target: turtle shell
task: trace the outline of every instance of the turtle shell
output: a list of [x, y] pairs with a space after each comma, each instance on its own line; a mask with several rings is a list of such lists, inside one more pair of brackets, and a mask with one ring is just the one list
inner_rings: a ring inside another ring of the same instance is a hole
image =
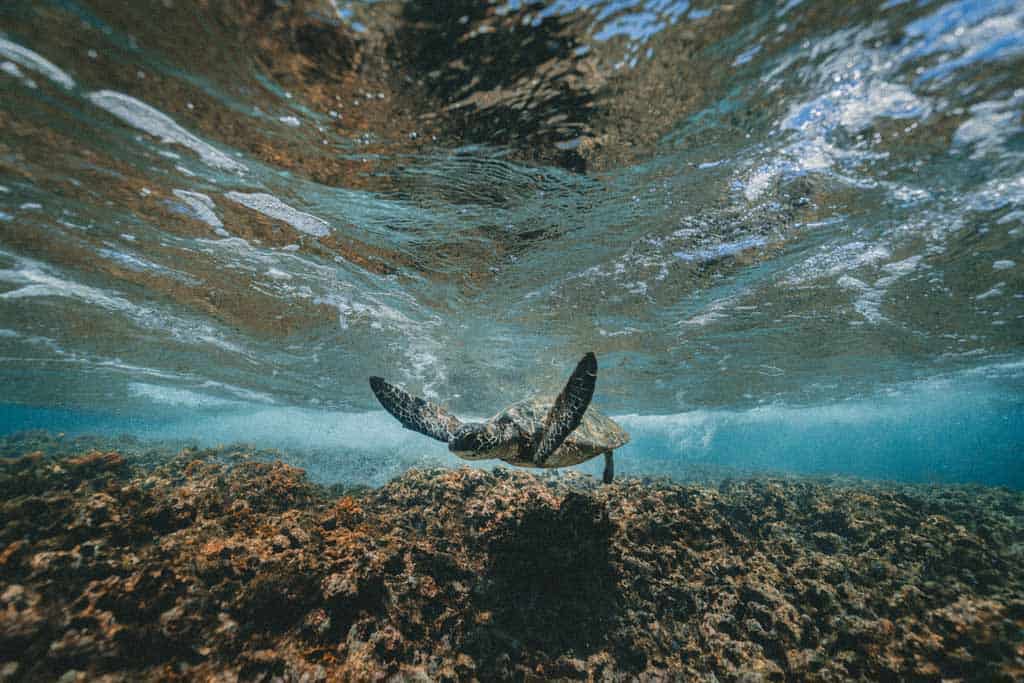
[[[622, 446], [629, 441], [629, 434], [612, 419], [591, 406], [587, 410], [577, 428], [571, 432], [544, 464], [545, 468], [575, 465]], [[543, 430], [543, 421], [553, 405], [553, 400], [530, 399], [513, 404], [491, 418], [491, 422], [511, 422], [520, 428], [523, 434], [539, 439]], [[489, 457], [498, 457], [516, 466], [537, 467], [535, 463], [518, 459], [516, 449], [512, 449], [506, 454], [489, 454]]]

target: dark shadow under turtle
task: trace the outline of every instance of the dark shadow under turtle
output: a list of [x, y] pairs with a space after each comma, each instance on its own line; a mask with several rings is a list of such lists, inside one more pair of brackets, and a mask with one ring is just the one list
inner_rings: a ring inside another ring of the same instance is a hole
[[595, 355], [590, 351], [578, 364], [561, 393], [554, 399], [534, 398], [513, 404], [483, 423], [464, 423], [436, 404], [411, 395], [378, 377], [370, 377], [370, 386], [383, 407], [405, 427], [446, 443], [455, 455], [468, 460], [499, 459], [516, 466], [551, 468], [575, 465], [602, 454], [606, 457], [603, 482], [610, 483], [614, 476], [613, 450], [629, 442], [629, 436], [615, 421], [589, 406], [596, 385], [597, 363]]
[[618, 561], [612, 541], [616, 528], [605, 503], [594, 495], [571, 492], [556, 505], [535, 497], [513, 515], [484, 532], [480, 540], [486, 545], [488, 560], [474, 589], [478, 605], [477, 613], [490, 615], [468, 629], [464, 647], [479, 663], [483, 681], [509, 677], [508, 673], [500, 673], [502, 652], [511, 658], [510, 663], [534, 660], [541, 651], [554, 660], [562, 655], [584, 659], [596, 652], [615, 646], [616, 628], [623, 602], [617, 569]]

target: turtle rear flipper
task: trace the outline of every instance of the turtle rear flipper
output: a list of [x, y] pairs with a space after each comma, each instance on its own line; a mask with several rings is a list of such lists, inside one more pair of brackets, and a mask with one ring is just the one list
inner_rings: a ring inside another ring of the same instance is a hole
[[450, 441], [452, 437], [463, 425], [459, 420], [434, 403], [412, 395], [390, 384], [380, 377], [370, 377], [370, 386], [381, 405], [405, 427], [446, 443]]
[[597, 372], [597, 361], [593, 352], [589, 352], [581, 360], [544, 420], [543, 430], [532, 458], [536, 465], [542, 466], [580, 423], [589, 405], [595, 388]]

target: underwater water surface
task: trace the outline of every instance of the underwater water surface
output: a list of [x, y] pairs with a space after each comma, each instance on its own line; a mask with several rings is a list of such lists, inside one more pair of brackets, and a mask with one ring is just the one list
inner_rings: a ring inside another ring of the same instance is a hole
[[366, 378], [378, 374], [463, 416], [485, 418], [521, 397], [558, 392], [579, 356], [592, 349], [601, 364], [594, 404], [623, 423], [633, 440], [616, 454], [619, 474], [683, 476], [705, 468], [1024, 486], [1024, 4], [1010, 0], [711, 2], [663, 0], [219, 3], [14, 0], [0, 10], [0, 431], [97, 432], [208, 444], [240, 441], [313, 454], [315, 480], [379, 483], [417, 463], [458, 465], [441, 444], [404, 430], [378, 407]]

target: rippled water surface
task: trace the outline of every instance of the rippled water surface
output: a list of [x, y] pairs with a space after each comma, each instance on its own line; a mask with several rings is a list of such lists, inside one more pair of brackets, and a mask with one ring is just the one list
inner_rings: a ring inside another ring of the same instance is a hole
[[365, 378], [376, 373], [466, 415], [485, 416], [533, 392], [556, 393], [582, 352], [594, 349], [601, 364], [596, 405], [621, 418], [635, 437], [620, 459], [624, 473], [672, 473], [692, 463], [917, 479], [978, 480], [1024, 487], [1024, 352], [1024, 5], [1014, 0], [705, 3], [668, 0], [556, 0], [552, 2], [111, 2], [5, 2], [0, 8], [0, 376], [6, 403], [0, 428], [115, 429], [153, 436], [256, 441], [327, 449], [340, 464], [355, 449], [394, 459], [400, 451], [443, 457], [443, 448], [404, 432], [378, 409]]

